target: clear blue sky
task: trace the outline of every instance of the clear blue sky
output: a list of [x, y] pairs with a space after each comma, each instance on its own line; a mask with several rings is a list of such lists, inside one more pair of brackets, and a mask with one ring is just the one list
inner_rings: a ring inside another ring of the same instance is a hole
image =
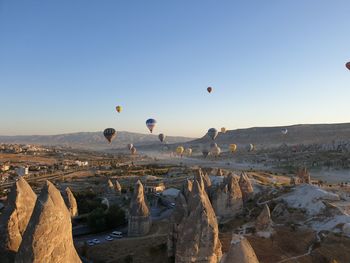
[[[350, 0], [344, 0], [224, 0], [220, 1], [194, 0], [159, 1], [129, 0], [92, 1], [84, 0], [36, 1], [0, 0], [0, 134], [55, 134], [82, 131], [98, 131], [108, 127], [124, 130], [147, 133], [145, 120], [150, 117], [157, 119], [158, 123], [155, 133], [163, 132], [172, 135], [199, 136], [204, 134], [208, 128], [225, 126], [230, 129], [258, 126], [271, 126], [304, 123], [350, 122], [350, 72], [343, 66], [350, 58]], [[113, 108], [118, 104], [124, 107], [123, 114], [117, 114]], [[215, 89], [210, 96], [206, 91], [208, 85]]]

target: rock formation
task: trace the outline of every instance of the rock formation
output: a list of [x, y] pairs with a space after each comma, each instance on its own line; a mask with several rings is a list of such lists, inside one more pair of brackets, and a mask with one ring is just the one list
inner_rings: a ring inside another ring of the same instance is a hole
[[249, 178], [243, 171], [242, 173], [239, 180], [239, 184], [242, 194], [243, 201], [244, 203], [248, 201], [253, 197], [254, 191], [253, 187]]
[[294, 176], [290, 178], [290, 185], [295, 186], [297, 182], [297, 180]]
[[22, 241], [23, 235], [26, 229], [34, 208], [37, 197], [27, 182], [21, 176], [15, 183], [12, 187], [7, 199], [7, 205], [1, 217], [0, 222], [0, 243], [1, 247], [0, 256], [0, 262], [6, 262], [7, 259], [11, 259], [17, 251]]
[[151, 221], [150, 212], [148, 207], [145, 201], [144, 195], [144, 191], [142, 183], [138, 180], [135, 186], [133, 196], [131, 200], [129, 213], [128, 228], [128, 236], [139, 236], [146, 235], [150, 231], [151, 225]]
[[219, 234], [217, 220], [214, 212], [204, 187], [204, 183], [195, 180], [188, 204], [188, 215], [184, 217], [178, 227], [178, 233], [176, 245], [175, 260], [176, 263], [198, 262], [207, 263], [218, 263], [222, 255], [221, 248], [221, 244], [217, 234]]
[[107, 183], [108, 189], [108, 191], [113, 192], [114, 192], [114, 188], [115, 190], [113, 182], [109, 179]]
[[228, 252], [224, 255], [222, 260], [221, 263], [231, 263], [235, 262], [240, 263], [259, 263], [258, 259], [255, 253], [248, 240], [244, 237], [239, 235], [233, 234], [232, 237], [231, 244]]
[[273, 231], [270, 210], [267, 204], [266, 203], [262, 211], [258, 217], [257, 218], [255, 223], [255, 227], [257, 235], [262, 237], [269, 238], [272, 234]]
[[223, 176], [224, 174], [222, 170], [222, 169], [219, 168], [217, 171], [216, 176]]
[[115, 184], [114, 187], [115, 191], [119, 196], [121, 194], [122, 188], [119, 182], [117, 181], [119, 180], [115, 180]]
[[68, 210], [60, 193], [53, 184], [47, 181], [40, 194], [37, 200], [27, 228], [24, 234], [23, 239], [15, 259], [15, 263], [27, 263], [25, 262], [38, 263], [45, 262], [56, 263], [67, 262], [76, 263], [81, 262], [73, 244], [71, 218]]
[[195, 175], [195, 178], [198, 182], [202, 180], [204, 184], [206, 192], [207, 191], [208, 191], [212, 184], [210, 178], [207, 173], [203, 173], [201, 169], [197, 170], [197, 171]]
[[284, 203], [280, 203], [276, 205], [271, 214], [272, 218], [284, 219], [288, 219], [288, 218], [290, 215], [289, 211], [288, 213], [288, 208]]
[[302, 168], [298, 169], [296, 176], [297, 176], [298, 182], [296, 183], [303, 184], [310, 184], [311, 182], [311, 178], [309, 173], [307, 169], [307, 168], [303, 167], [305, 168]]
[[184, 184], [182, 189], [182, 193], [186, 199], [187, 201], [189, 197], [192, 190], [193, 185], [192, 181], [191, 181], [187, 179]]
[[72, 192], [68, 186], [65, 190], [65, 195], [63, 195], [64, 199], [64, 200], [72, 218], [76, 216], [78, 216], [78, 209], [76, 200]]
[[239, 186], [238, 181], [232, 174], [229, 174], [222, 184], [215, 189], [213, 189], [211, 199], [214, 210], [216, 214], [220, 219], [227, 218], [231, 218], [242, 212], [243, 206], [242, 193]]

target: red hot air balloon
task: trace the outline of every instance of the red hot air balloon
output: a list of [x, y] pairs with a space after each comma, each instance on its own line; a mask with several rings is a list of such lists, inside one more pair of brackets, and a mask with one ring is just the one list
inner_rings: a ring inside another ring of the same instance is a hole
[[349, 71], [350, 69], [350, 62], [347, 62], [346, 65], [346, 67]]

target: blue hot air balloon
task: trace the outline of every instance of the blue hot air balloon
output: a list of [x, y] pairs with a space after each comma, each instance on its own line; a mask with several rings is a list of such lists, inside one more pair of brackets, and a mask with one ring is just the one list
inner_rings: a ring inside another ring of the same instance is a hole
[[146, 121], [146, 125], [147, 127], [150, 131], [152, 133], [154, 128], [156, 124], [157, 123], [155, 119], [149, 119]]
[[207, 133], [209, 137], [213, 140], [215, 140], [216, 136], [217, 138], [218, 133], [217, 129], [214, 128], [210, 128]]

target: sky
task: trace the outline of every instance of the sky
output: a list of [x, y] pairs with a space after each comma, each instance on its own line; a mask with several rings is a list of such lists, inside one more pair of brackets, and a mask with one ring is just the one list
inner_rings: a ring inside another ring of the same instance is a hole
[[[219, 0], [178, 0], [174, 1], [156, 0], [106, 0], [102, 1], [82, 0], [62, 0], [58, 1], [36, 0], [0, 0], [0, 135], [58, 134], [85, 131], [100, 131], [110, 126], [118, 130], [147, 133], [145, 122], [149, 118], [155, 118], [158, 122], [155, 133], [196, 137], [204, 135], [210, 127], [232, 129], [261, 126], [284, 126], [303, 123], [331, 123], [350, 122], [350, 72], [344, 66], [350, 59], [350, 0]], [[115, 105], [121, 105], [124, 111], [120, 114], [116, 113]], [[205, 89], [210, 85], [214, 88], [210, 95]]]

